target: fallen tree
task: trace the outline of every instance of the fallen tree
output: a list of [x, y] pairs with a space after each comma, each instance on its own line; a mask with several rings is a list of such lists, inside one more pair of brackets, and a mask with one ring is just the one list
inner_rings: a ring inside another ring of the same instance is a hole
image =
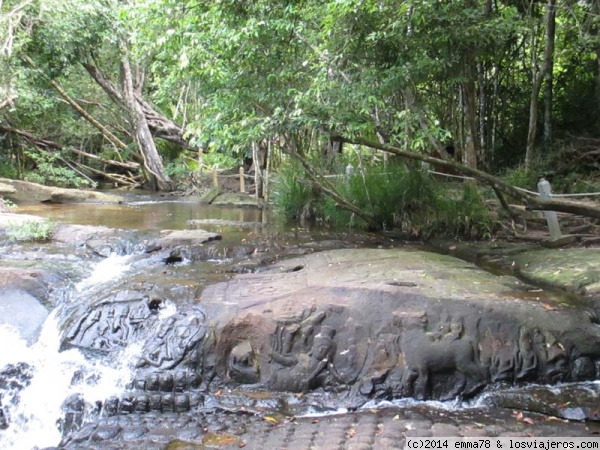
[[[0, 124], [0, 132], [13, 134], [22, 138], [39, 149], [46, 151], [65, 151], [90, 159], [108, 166], [117, 167], [128, 173], [127, 175], [102, 171], [80, 163], [72, 161], [70, 162], [60, 158], [63, 163], [83, 176], [87, 179], [91, 181], [89, 177], [82, 172], [82, 170], [87, 171], [95, 175], [99, 175], [115, 183], [129, 187], [138, 186], [140, 183], [135, 176], [131, 175], [130, 171], [138, 171], [142, 167], [139, 163], [128, 161], [118, 161], [101, 157], [72, 147], [62, 146], [55, 142], [50, 140], [38, 137], [27, 131], [21, 130], [6, 124]], [[80, 167], [78, 169], [74, 166]]]
[[396, 147], [361, 138], [349, 138], [337, 135], [334, 139], [350, 144], [360, 145], [388, 152], [404, 158], [425, 162], [437, 167], [450, 169], [472, 178], [491, 187], [496, 192], [509, 196], [525, 205], [528, 210], [544, 210], [568, 213], [594, 218], [600, 218], [600, 207], [582, 202], [557, 199], [544, 200], [535, 195], [520, 190], [498, 178], [485, 172], [472, 168], [451, 160], [445, 160], [417, 153], [406, 151]]

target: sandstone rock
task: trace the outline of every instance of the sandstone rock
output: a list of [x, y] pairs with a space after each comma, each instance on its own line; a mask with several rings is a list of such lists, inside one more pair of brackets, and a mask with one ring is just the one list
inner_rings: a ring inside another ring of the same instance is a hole
[[60, 279], [57, 275], [45, 270], [20, 268], [10, 268], [2, 267], [0, 271], [0, 323], [14, 326], [23, 338], [31, 343], [48, 315], [47, 302], [50, 285]]
[[249, 207], [256, 207], [254, 208], [262, 207], [264, 202], [261, 200], [247, 194], [235, 193], [223, 193], [215, 198], [211, 203], [212, 205], [221, 206]]
[[149, 253], [160, 249], [171, 248], [179, 246], [191, 246], [204, 244], [213, 241], [221, 239], [221, 235], [203, 230], [199, 229], [194, 230], [167, 230], [161, 231], [159, 238], [153, 241], [148, 245], [147, 250]]
[[536, 284], [560, 288], [575, 292], [582, 293], [592, 298], [596, 297], [600, 298], [600, 248], [572, 248], [568, 249], [544, 249], [522, 253], [513, 257], [518, 272], [521, 277]]
[[121, 195], [108, 194], [97, 191], [80, 189], [69, 189], [46, 186], [35, 183], [17, 180], [4, 179], [0, 179], [0, 183], [12, 187], [15, 192], [7, 192], [6, 197], [18, 203], [44, 202], [61, 203], [81, 203], [85, 202], [108, 203], [121, 203], [125, 200]]

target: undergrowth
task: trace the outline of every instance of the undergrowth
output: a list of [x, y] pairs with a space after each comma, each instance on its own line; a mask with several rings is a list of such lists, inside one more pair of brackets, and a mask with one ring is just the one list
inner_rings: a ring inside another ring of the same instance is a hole
[[12, 240], [21, 242], [30, 241], [41, 241], [48, 240], [51, 236], [57, 223], [47, 220], [40, 221], [26, 221], [26, 222], [10, 224], [6, 231], [7, 236]]
[[[394, 229], [414, 238], [448, 237], [473, 239], [490, 237], [494, 230], [494, 222], [476, 185], [472, 183], [452, 184], [435, 180], [418, 164], [399, 164], [390, 164], [387, 168], [375, 167], [357, 171], [350, 177], [342, 176], [328, 179], [343, 198], [350, 203], [373, 216], [377, 229]], [[306, 176], [301, 166], [291, 164], [279, 172], [272, 197], [275, 213], [287, 222], [310, 220], [336, 229], [353, 228], [372, 228], [372, 224], [367, 223], [339, 205], [334, 199], [310, 187], [304, 180]]]

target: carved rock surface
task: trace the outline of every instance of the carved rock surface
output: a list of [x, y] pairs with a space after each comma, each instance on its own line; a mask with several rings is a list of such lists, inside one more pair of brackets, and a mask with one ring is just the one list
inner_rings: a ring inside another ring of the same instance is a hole
[[367, 397], [392, 398], [411, 396], [419, 398], [448, 398], [473, 395], [490, 383], [532, 381], [548, 383], [598, 377], [595, 363], [600, 357], [600, 331], [586, 312], [558, 304], [552, 305], [522, 298], [525, 286], [513, 277], [497, 277], [452, 257], [418, 251], [361, 249], [328, 251], [279, 262], [261, 273], [238, 275], [230, 281], [210, 286], [203, 291], [200, 302], [216, 331], [217, 339], [214, 350], [216, 372], [222, 380], [244, 383], [259, 381], [274, 390], [303, 392], [319, 388], [336, 391], [348, 389]]

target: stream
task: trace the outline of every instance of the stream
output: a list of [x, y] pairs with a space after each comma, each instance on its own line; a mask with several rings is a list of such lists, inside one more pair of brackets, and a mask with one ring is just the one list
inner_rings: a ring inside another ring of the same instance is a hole
[[[230, 279], [234, 273], [251, 272], [269, 259], [261, 260], [258, 266], [248, 266], [244, 260], [243, 246], [248, 242], [273, 248], [291, 249], [300, 244], [321, 249], [335, 248], [339, 235], [320, 230], [290, 229], [275, 224], [266, 213], [257, 210], [202, 206], [193, 199], [181, 200], [148, 196], [134, 196], [124, 205], [48, 205], [34, 204], [21, 206], [18, 212], [42, 216], [64, 223], [110, 227], [135, 232], [138, 243], [162, 230], [184, 230], [190, 228], [189, 220], [203, 221], [198, 227], [222, 235], [213, 252], [201, 261], [191, 261], [185, 257], [143, 252], [134, 245], [132, 251], [116, 253], [103, 257], [81, 250], [65, 255], [64, 247], [52, 244], [4, 244], [0, 265], [54, 270], [63, 276], [52, 290], [48, 304], [49, 313], [35, 337], [23, 336], [16, 327], [0, 323], [0, 438], [0, 449], [90, 448], [167, 448], [165, 442], [150, 436], [156, 426], [152, 414], [125, 414], [123, 396], [131, 386], [146, 343], [134, 329], [120, 330], [127, 342], [115, 352], [87, 352], [83, 347], [62, 345], [66, 334], [92, 326], [92, 322], [72, 323], [71, 314], [92, 299], [103, 299], [108, 293], [133, 292], [131, 287], [151, 282], [169, 271], [169, 286], [160, 286], [161, 292], [193, 301], [206, 286]], [[539, 415], [539, 404], [530, 415], [538, 425], [538, 436], [554, 428], [559, 435], [599, 432], [589, 412], [583, 413], [580, 406], [597, 409], [600, 381], [582, 381], [552, 385], [509, 386], [501, 384], [467, 400], [419, 401], [414, 399], [374, 400], [358, 405], [340, 401], [338, 396], [323, 392], [300, 395], [239, 389], [207, 393], [197, 406], [191, 397], [180, 400], [187, 406], [178, 411], [177, 398], [169, 411], [163, 404], [162, 410], [167, 418], [179, 412], [184, 422], [211, 431], [202, 438], [203, 446], [182, 448], [274, 448], [268, 445], [280, 445], [272, 433], [261, 445], [252, 446], [246, 435], [262, 435], [268, 425], [290, 423], [296, 431], [286, 434], [285, 443], [292, 449], [305, 427], [329, 427], [329, 420], [350, 421], [340, 436], [351, 437], [373, 416], [374, 426], [363, 433], [378, 434], [379, 427], [391, 430], [399, 418], [415, 422], [414, 431], [423, 425], [430, 432], [432, 424], [449, 424], [439, 432], [448, 435], [458, 430], [463, 434], [474, 429], [493, 435], [521, 431], [527, 425], [514, 410], [528, 410], [527, 399], [538, 396], [547, 397], [547, 416]], [[158, 334], [182, 312], [166, 297], [154, 313], [148, 333]], [[389, 244], [376, 237], [342, 234], [349, 246], [377, 248]], [[94, 427], [96, 446], [87, 446], [65, 438], [87, 428]], [[110, 443], [103, 447], [101, 430], [107, 430], [117, 426], [121, 432]], [[120, 399], [115, 414], [108, 414], [108, 399]], [[192, 435], [179, 430], [171, 440], [194, 440]], [[318, 433], [312, 432], [311, 448], [329, 448], [317, 445]], [[160, 419], [161, 427], [177, 428], [170, 419]], [[546, 421], [559, 410], [565, 419]], [[551, 298], [554, 294], [536, 290], [538, 296]], [[0, 316], [13, 313], [0, 304]], [[132, 436], [140, 441], [138, 447], [126, 441]], [[122, 430], [146, 430], [135, 436]], [[120, 310], [115, 310], [112, 324], [117, 323]], [[110, 343], [89, 344], [100, 349]], [[370, 448], [389, 448], [372, 443]], [[205, 414], [203, 419], [196, 418], [198, 412]], [[287, 257], [286, 249], [278, 257]]]

